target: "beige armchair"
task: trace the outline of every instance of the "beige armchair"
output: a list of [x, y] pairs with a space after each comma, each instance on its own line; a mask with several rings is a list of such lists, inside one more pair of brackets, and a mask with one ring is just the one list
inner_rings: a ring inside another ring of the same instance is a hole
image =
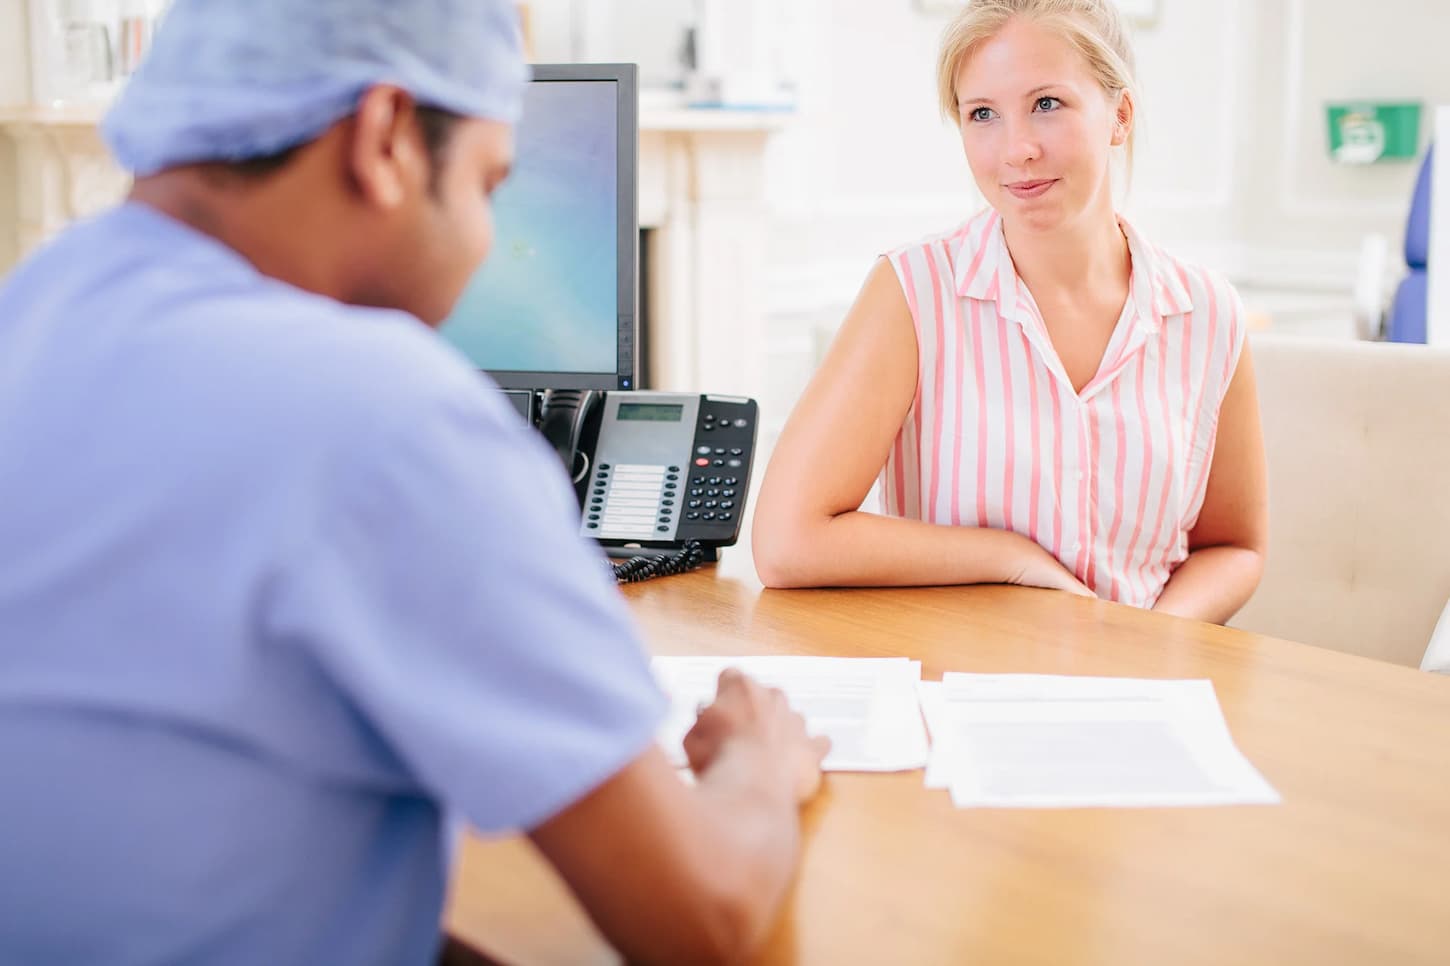
[[1231, 625], [1419, 668], [1450, 591], [1450, 350], [1366, 342], [1319, 342], [1256, 334], [1252, 339], [1268, 458], [1271, 522], [1268, 560], [1262, 585]]

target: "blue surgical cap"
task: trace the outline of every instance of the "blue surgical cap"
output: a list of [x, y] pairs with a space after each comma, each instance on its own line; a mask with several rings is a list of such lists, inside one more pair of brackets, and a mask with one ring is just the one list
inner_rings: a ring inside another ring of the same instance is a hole
[[421, 104], [465, 116], [514, 123], [519, 118], [528, 70], [523, 58], [517, 11], [509, 0], [176, 0], [165, 16], [151, 50], [103, 122], [103, 134], [120, 165], [140, 176], [185, 163], [242, 160], [270, 155], [311, 140], [356, 110], [361, 95], [374, 84], [393, 84], [409, 92]]

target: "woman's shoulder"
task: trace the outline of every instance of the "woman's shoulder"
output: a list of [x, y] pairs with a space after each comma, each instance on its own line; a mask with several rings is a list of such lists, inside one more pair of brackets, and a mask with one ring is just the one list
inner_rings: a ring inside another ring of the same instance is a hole
[[1135, 261], [1145, 263], [1152, 280], [1154, 301], [1158, 314], [1166, 318], [1181, 317], [1190, 325], [1204, 324], [1210, 321], [1226, 320], [1230, 322], [1229, 329], [1240, 327], [1243, 313], [1242, 303], [1234, 286], [1223, 272], [1200, 262], [1183, 256], [1147, 240], [1127, 225]]
[[984, 208], [949, 230], [935, 232], [891, 249], [884, 253], [884, 257], [893, 261], [929, 253], [933, 251], [944, 252], [950, 262], [955, 263], [965, 251], [969, 256], [995, 238], [997, 225], [1000, 218], [992, 208]]

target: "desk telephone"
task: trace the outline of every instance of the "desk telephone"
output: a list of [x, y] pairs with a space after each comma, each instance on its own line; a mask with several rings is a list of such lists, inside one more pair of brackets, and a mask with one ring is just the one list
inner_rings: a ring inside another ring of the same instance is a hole
[[[675, 554], [674, 568], [689, 569], [686, 563], [718, 559], [718, 549], [736, 544], [742, 522], [757, 435], [758, 407], [753, 399], [719, 395], [648, 391], [607, 392], [554, 390], [546, 395], [539, 426], [569, 468], [581, 507], [580, 535], [596, 540], [611, 557]], [[656, 575], [646, 566], [643, 576]], [[677, 572], [657, 567], [656, 572]]]

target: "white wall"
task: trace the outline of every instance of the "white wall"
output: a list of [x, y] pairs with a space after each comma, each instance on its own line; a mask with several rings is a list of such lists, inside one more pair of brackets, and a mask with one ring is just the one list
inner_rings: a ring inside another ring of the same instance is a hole
[[[1431, 192], [1430, 241], [1427, 302], [1427, 340], [1430, 344], [1440, 346], [1450, 345], [1450, 191], [1442, 189]], [[1432, 175], [1433, 183], [1439, 185], [1450, 185], [1450, 150], [1442, 148], [1435, 153]], [[1450, 145], [1450, 105], [1437, 107], [1435, 122], [1435, 138], [1437, 144]]]
[[[29, 67], [27, 48], [27, 20], [25, 14], [25, 0], [0, 0], [0, 106], [26, 104], [30, 98]], [[18, 258], [14, 231], [9, 229], [19, 220], [16, 188], [17, 176], [13, 142], [0, 132], [0, 274]]]
[[28, 46], [28, 23], [25, 12], [25, 0], [0, 0], [0, 106], [24, 104], [30, 100]]
[[[1333, 97], [1411, 98], [1450, 104], [1450, 71], [1443, 68], [1450, 18], [1448, 0], [1231, 0], [1160, 0], [1158, 21], [1136, 32], [1144, 100], [1136, 176], [1124, 210], [1153, 237], [1186, 255], [1219, 267], [1239, 282], [1250, 302], [1275, 312], [1276, 322], [1313, 317], [1348, 330], [1348, 300], [1358, 244], [1367, 231], [1390, 235], [1396, 250], [1415, 171], [1410, 163], [1347, 168], [1327, 159], [1322, 103]], [[849, 302], [875, 253], [958, 222], [974, 208], [976, 196], [952, 128], [935, 113], [934, 60], [944, 15], [922, 13], [914, 0], [780, 0], [781, 69], [798, 88], [799, 115], [770, 148], [771, 231], [769, 301], [783, 355], [814, 347]], [[566, 60], [579, 48], [588, 58], [639, 60], [646, 76], [671, 77], [680, 31], [694, 5], [686, 0], [531, 0], [539, 60]], [[27, 96], [24, 0], [0, 0], [0, 104]], [[0, 200], [15, 197], [5, 146], [0, 145]]]
[[[1371, 7], [1345, 0], [1161, 0], [1157, 23], [1137, 29], [1136, 45], [1144, 94], [1135, 178], [1123, 208], [1152, 238], [1228, 272], [1249, 290], [1327, 294], [1344, 319], [1358, 245], [1367, 231], [1400, 236], [1415, 172], [1413, 163], [1348, 168], [1328, 158], [1322, 103], [1345, 97], [1450, 101], [1450, 72], [1442, 67], [1450, 16], [1445, 1], [1383, 0]], [[802, 301], [849, 298], [848, 265], [863, 266], [878, 248], [950, 226], [970, 208], [972, 195], [953, 129], [936, 120], [933, 66], [937, 36], [946, 18], [919, 13], [912, 4], [861, 0], [810, 0], [819, 44], [802, 83], [802, 119], [775, 145], [778, 243], [772, 255], [782, 274], [775, 287], [782, 310], [800, 310]], [[799, 294], [812, 279], [821, 290], [808, 298]]]

